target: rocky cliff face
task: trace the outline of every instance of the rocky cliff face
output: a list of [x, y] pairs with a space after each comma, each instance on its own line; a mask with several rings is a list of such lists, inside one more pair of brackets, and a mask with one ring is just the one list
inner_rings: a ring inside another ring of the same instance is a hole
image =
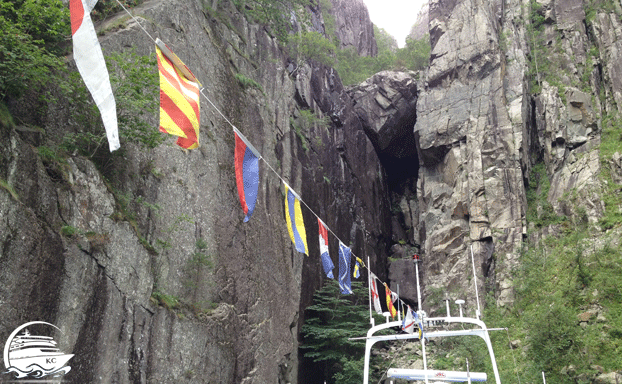
[[415, 22], [411, 28], [408, 38], [418, 40], [422, 38], [429, 33], [428, 27], [429, 21], [429, 1], [428, 3], [423, 4], [421, 9], [418, 13]]
[[[481, 287], [495, 292], [498, 304], [509, 304], [512, 299], [510, 271], [517, 266], [519, 249], [526, 235], [526, 189], [532, 165], [544, 162], [551, 184], [548, 200], [556, 213], [578, 220], [580, 215], [594, 224], [604, 213], [603, 187], [599, 182], [600, 165], [598, 148], [601, 140], [601, 122], [618, 109], [618, 42], [613, 38], [619, 31], [620, 6], [616, 3], [607, 8], [599, 7], [599, 3], [579, 1], [438, 1], [429, 3], [429, 29], [432, 48], [430, 65], [419, 93], [416, 124], [414, 129], [419, 165], [416, 191], [418, 216], [409, 241], [422, 244], [425, 255], [424, 269], [427, 298], [443, 296], [446, 291], [451, 299], [467, 296], [467, 306], [472, 312], [475, 308], [473, 282], [463, 277], [473, 275], [469, 257], [473, 253]], [[391, 274], [400, 275], [404, 269], [395, 262]], [[428, 308], [438, 308], [440, 302], [428, 302]]]
[[[201, 148], [189, 152], [178, 149], [171, 139], [151, 151], [126, 141], [122, 151], [107, 158], [105, 177], [90, 159], [74, 155], [53, 165], [42, 162], [36, 147], [52, 147], [76, 127], [60, 101], [59, 106], [49, 105], [37, 131], [23, 126], [2, 129], [0, 176], [8, 185], [0, 190], [0, 301], [4, 314], [0, 322], [0, 336], [4, 341], [15, 327], [29, 321], [44, 320], [60, 327], [59, 348], [73, 353], [71, 379], [77, 382], [156, 382], [289, 383], [298, 381], [298, 329], [301, 309], [309, 305], [313, 292], [323, 279], [319, 262], [315, 216], [305, 212], [311, 258], [293, 251], [284, 220], [283, 183], [262, 162], [259, 198], [251, 221], [245, 224], [236, 191], [233, 163], [234, 139], [231, 127], [209, 103], [202, 103]], [[172, 1], [149, 0], [133, 11], [150, 34], [164, 40], [204, 83], [206, 95], [222, 113], [246, 135], [272, 166], [359, 257], [371, 257], [373, 267], [384, 271], [390, 232], [387, 191], [379, 158], [353, 110], [353, 105], [334, 70], [312, 61], [294, 68], [278, 43], [262, 26], [250, 24], [230, 2]], [[105, 53], [133, 49], [139, 56], [153, 53], [153, 44], [134, 21], [120, 14], [99, 27], [106, 32], [100, 38]], [[364, 6], [359, 13], [338, 18], [343, 40], [373, 55], [373, 37], [356, 31], [372, 31]], [[261, 87], [244, 89], [235, 78], [236, 73], [257, 82]], [[310, 123], [301, 117], [304, 109], [318, 117]], [[330, 239], [331, 250], [336, 253], [337, 241]]]
[[[432, 45], [431, 61], [424, 90], [420, 95], [415, 133], [420, 161], [418, 196], [421, 215], [417, 241], [423, 244], [427, 263], [425, 279], [428, 291], [446, 287], [451, 292], [464, 292], [473, 290], [464, 274], [472, 275], [470, 264], [471, 249], [475, 256], [478, 276], [491, 276], [492, 271], [502, 275], [505, 266], [511, 263], [525, 233], [525, 208], [524, 173], [530, 167], [525, 155], [529, 153], [529, 138], [525, 115], [529, 104], [524, 78], [524, 47], [520, 46], [521, 39], [515, 39], [517, 46], [510, 52], [514, 65], [509, 67], [498, 40], [503, 28], [504, 8], [515, 9], [520, 5], [495, 2], [464, 1], [456, 2], [432, 1], [430, 5], [430, 37]], [[504, 265], [493, 266], [493, 250], [496, 255], [503, 255]], [[499, 295], [502, 300], [508, 300], [502, 283]], [[504, 281], [500, 275], [494, 281]]]
[[369, 14], [364, 2], [361, 0], [332, 0], [332, 7], [330, 12], [333, 16], [335, 21], [335, 34], [340, 43], [340, 48], [344, 48], [353, 47], [360, 56], [376, 56], [377, 52], [377, 46], [374, 37], [373, 25], [370, 21]]

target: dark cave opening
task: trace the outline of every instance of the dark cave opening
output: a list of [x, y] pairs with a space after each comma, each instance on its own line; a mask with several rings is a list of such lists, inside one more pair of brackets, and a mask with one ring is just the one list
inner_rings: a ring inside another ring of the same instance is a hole
[[[386, 184], [391, 200], [391, 213], [399, 223], [401, 228], [406, 232], [416, 228], [408, 228], [407, 222], [400, 206], [400, 201], [404, 199], [411, 200], [416, 198], [417, 182], [419, 174], [419, 159], [416, 147], [416, 142], [413, 129], [392, 141], [388, 147], [378, 155], [383, 168], [386, 179]], [[396, 236], [400, 238], [401, 234], [392, 234], [393, 241], [397, 241]]]

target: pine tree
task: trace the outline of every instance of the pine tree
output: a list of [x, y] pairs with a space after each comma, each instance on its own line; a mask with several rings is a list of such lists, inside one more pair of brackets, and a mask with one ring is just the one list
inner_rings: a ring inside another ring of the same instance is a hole
[[321, 289], [314, 294], [314, 304], [306, 309], [306, 320], [302, 328], [303, 342], [301, 348], [306, 351], [303, 356], [310, 358], [322, 368], [324, 377], [327, 383], [352, 384], [360, 384], [363, 378], [365, 341], [361, 340], [349, 340], [349, 338], [365, 336], [369, 326], [368, 289], [360, 282], [356, 281], [352, 282], [353, 295], [341, 295], [338, 284], [335, 280], [328, 280]]

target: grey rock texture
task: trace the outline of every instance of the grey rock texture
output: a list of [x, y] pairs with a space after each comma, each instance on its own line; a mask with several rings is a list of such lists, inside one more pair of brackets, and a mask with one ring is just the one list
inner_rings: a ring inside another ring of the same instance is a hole
[[[324, 279], [318, 256], [317, 222], [310, 210], [305, 210], [310, 258], [293, 251], [284, 218], [283, 183], [262, 162], [259, 197], [252, 219], [245, 224], [237, 195], [233, 162], [234, 140], [231, 127], [210, 103], [202, 102], [201, 148], [185, 152], [173, 144], [174, 137], [151, 151], [130, 142], [122, 142], [123, 150], [106, 158], [104, 176], [91, 160], [74, 155], [56, 165], [42, 162], [35, 146], [56, 144], [74, 128], [65, 119], [67, 108], [50, 106], [40, 131], [31, 132], [25, 127], [0, 129], [0, 177], [9, 187], [0, 189], [0, 300], [4, 315], [0, 321], [0, 338], [5, 339], [20, 323], [43, 319], [60, 327], [59, 348], [73, 353], [71, 380], [87, 383], [168, 383], [172, 382], [239, 383], [298, 383], [298, 329], [303, 320], [302, 312]], [[301, 195], [303, 199], [359, 257], [371, 259], [372, 267], [384, 272], [391, 227], [381, 162], [353, 110], [352, 103], [334, 70], [311, 62], [291, 72], [281, 46], [261, 26], [249, 24], [230, 2], [213, 2], [213, 15], [198, 1], [149, 1], [132, 10], [143, 27], [167, 43], [204, 84], [206, 97], [259, 149], [265, 160]], [[139, 55], [153, 54], [153, 44], [134, 21], [121, 13], [101, 25], [101, 43], [105, 53], [132, 49]], [[373, 36], [358, 33], [372, 26], [363, 6], [352, 20], [340, 21], [357, 46], [373, 55]], [[263, 90], [243, 89], [233, 76], [239, 73], [258, 82]], [[304, 108], [319, 116], [316, 123], [304, 125], [299, 115]], [[330, 238], [331, 251], [336, 259], [337, 239]], [[358, 26], [357, 33], [349, 34], [346, 26]], [[120, 30], [106, 29], [121, 20]]]
[[[404, 136], [412, 133], [416, 117], [417, 85], [412, 73], [384, 71], [376, 74], [351, 90], [350, 94], [354, 102], [354, 109], [368, 136], [376, 148], [378, 153], [388, 151], [390, 146], [398, 150], [409, 149], [401, 142]], [[395, 157], [400, 157], [400, 153], [393, 153]]]
[[[379, 157], [386, 175], [386, 183], [391, 195], [391, 240], [394, 244], [391, 249], [391, 258], [401, 259], [410, 258], [415, 250], [413, 228], [418, 227], [418, 207], [414, 191], [414, 181], [419, 168], [413, 130], [416, 117], [416, 110], [418, 87], [414, 73], [384, 71], [374, 75], [359, 85], [351, 88], [349, 92], [354, 104], [354, 111]], [[399, 260], [390, 264], [389, 275], [392, 290], [396, 290], [399, 283], [400, 296], [413, 303], [417, 301], [415, 271], [410, 260]]]
[[598, 375], [594, 380], [593, 383], [596, 384], [608, 384], [619, 383], [622, 379], [622, 374], [621, 374], [617, 372], [609, 372], [611, 373], [606, 373]]
[[588, 222], [595, 223], [603, 215], [605, 206], [602, 201], [603, 185], [598, 181], [601, 170], [599, 151], [602, 129], [601, 124], [606, 117], [619, 109], [618, 85], [619, 54], [618, 43], [614, 38], [620, 29], [611, 17], [614, 13], [596, 11], [593, 17], [586, 15], [584, 3], [580, 1], [562, 2], [557, 0], [546, 5], [554, 14], [543, 25], [547, 42], [555, 41], [557, 48], [546, 51], [549, 56], [540, 60], [555, 67], [556, 78], [552, 78], [550, 83], [540, 78], [541, 91], [535, 98], [535, 122], [537, 130], [537, 137], [551, 181], [549, 200], [557, 214], [581, 220], [584, 212]]
[[368, 11], [363, 0], [333, 0], [331, 12], [335, 19], [335, 32], [336, 36], [340, 42], [340, 48], [344, 48], [353, 47], [360, 56], [367, 56], [372, 57], [378, 55], [377, 46], [374, 37], [373, 25], [370, 21]]
[[[525, 198], [523, 184], [523, 154], [528, 152], [528, 137], [524, 126], [525, 96], [523, 67], [508, 68], [498, 39], [501, 26], [497, 15], [501, 8], [501, 2], [466, 1], [430, 1], [431, 64], [426, 79], [427, 86], [421, 93], [417, 109], [417, 122], [414, 128], [420, 163], [417, 191], [420, 213], [420, 241], [425, 251], [425, 281], [428, 289], [444, 289], [466, 295], [468, 310], [474, 309], [474, 291], [463, 276], [472, 274], [470, 259], [471, 246], [474, 254], [481, 289], [484, 283], [482, 277], [491, 279], [499, 285], [501, 302], [510, 300], [511, 292], [491, 275], [493, 270], [498, 274], [507, 273], [514, 262], [512, 255], [520, 245], [524, 231]], [[502, 254], [507, 264], [491, 268], [493, 248], [495, 254]], [[519, 56], [523, 46], [515, 45], [508, 54]], [[521, 34], [517, 27], [512, 33]], [[442, 303], [429, 303], [437, 306]]]
[[[431, 1], [429, 5], [429, 29], [432, 48], [431, 63], [419, 92], [415, 127], [416, 151], [419, 161], [416, 195], [418, 199], [415, 235], [412, 241], [423, 246], [426, 292], [448, 289], [450, 295], [467, 295], [467, 308], [473, 309], [473, 297], [463, 274], [471, 274], [470, 255], [472, 245], [480, 286], [494, 290], [499, 305], [512, 303], [511, 270], [518, 265], [518, 252], [526, 232], [526, 187], [532, 165], [543, 160], [551, 183], [548, 199], [557, 214], [577, 219], [584, 213], [588, 221], [594, 224], [603, 215], [602, 188], [598, 181], [600, 166], [597, 149], [600, 142], [600, 116], [618, 105], [609, 105], [615, 96], [617, 70], [616, 23], [609, 13], [597, 12], [591, 23], [585, 23], [584, 2], [539, 1], [539, 12], [544, 18], [539, 44], [557, 45], [557, 49], [533, 48], [535, 39], [524, 26], [530, 8], [522, 1], [488, 2], [468, 1]], [[527, 55], [535, 56], [544, 70], [529, 78]], [[530, 95], [530, 81], [542, 88], [535, 96]], [[553, 73], [556, 84], [552, 85], [544, 77]], [[433, 309], [442, 303], [428, 303]]]
[[[431, 1], [429, 7], [429, 28], [432, 47], [431, 62], [419, 94], [415, 132], [420, 167], [417, 180], [418, 216], [418, 228], [414, 242], [422, 244], [425, 253], [424, 268], [426, 292], [449, 289], [449, 294], [467, 295], [468, 310], [473, 310], [473, 293], [465, 293], [468, 287], [463, 274], [470, 274], [470, 249], [472, 245], [480, 284], [494, 291], [499, 305], [511, 304], [512, 298], [511, 270], [518, 265], [518, 251], [526, 234], [526, 188], [533, 164], [544, 162], [551, 186], [547, 199], [557, 215], [595, 223], [603, 216], [605, 207], [602, 200], [603, 186], [600, 182], [601, 165], [598, 148], [600, 144], [603, 118], [614, 113], [620, 107], [616, 90], [619, 65], [618, 18], [611, 12], [600, 10], [588, 15], [583, 1], [538, 1], [538, 17], [542, 16], [537, 32], [529, 31], [525, 26], [532, 21], [528, 1], [467, 1]], [[615, 176], [619, 158], [614, 155], [611, 164]], [[442, 303], [429, 303], [431, 308], [437, 308]]]
[[[592, 30], [596, 38], [596, 43], [600, 53], [601, 65], [604, 67], [602, 76], [604, 82], [609, 85], [605, 90], [607, 96], [612, 95], [615, 101], [615, 105], [618, 111], [622, 113], [622, 70], [619, 64], [622, 57], [622, 25], [619, 18], [614, 13], [598, 12], [594, 21]], [[610, 105], [606, 105], [605, 110], [611, 110], [614, 106]]]
[[408, 38], [418, 40], [424, 37], [429, 33], [428, 29], [429, 19], [429, 2], [424, 3], [421, 8], [416, 17], [416, 21], [411, 28]]

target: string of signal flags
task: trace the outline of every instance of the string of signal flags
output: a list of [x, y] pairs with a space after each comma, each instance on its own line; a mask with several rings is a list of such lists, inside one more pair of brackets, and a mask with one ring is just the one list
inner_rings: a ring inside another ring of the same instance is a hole
[[[200, 94], [232, 128], [235, 138], [234, 162], [238, 194], [244, 215], [244, 223], [251, 219], [257, 198], [259, 183], [259, 163], [260, 159], [281, 180], [285, 189], [285, 211], [288, 233], [297, 251], [308, 256], [307, 237], [301, 209], [302, 204], [318, 219], [320, 255], [324, 272], [329, 278], [334, 279], [334, 265], [329, 255], [328, 240], [329, 231], [339, 242], [339, 268], [338, 281], [341, 294], [352, 294], [350, 273], [352, 259], [355, 263], [353, 277], [360, 278], [360, 268], [367, 268], [362, 259], [356, 256], [301, 198], [250, 142], [212, 102], [205, 94], [198, 79], [175, 53], [158, 38], [154, 39], [138, 20], [120, 1], [115, 0], [155, 44], [160, 84], [160, 131], [177, 137], [176, 144], [185, 149], [199, 148]], [[98, 0], [69, 0], [74, 60], [78, 70], [100, 112], [111, 152], [120, 148], [115, 100], [104, 58], [90, 14]], [[401, 307], [407, 307], [405, 320], [415, 313], [390, 288], [368, 269], [370, 312], [370, 318], [372, 305], [377, 313], [383, 314], [377, 280], [385, 287], [386, 307], [393, 318], [402, 313]], [[392, 304], [398, 300], [400, 311]]]

